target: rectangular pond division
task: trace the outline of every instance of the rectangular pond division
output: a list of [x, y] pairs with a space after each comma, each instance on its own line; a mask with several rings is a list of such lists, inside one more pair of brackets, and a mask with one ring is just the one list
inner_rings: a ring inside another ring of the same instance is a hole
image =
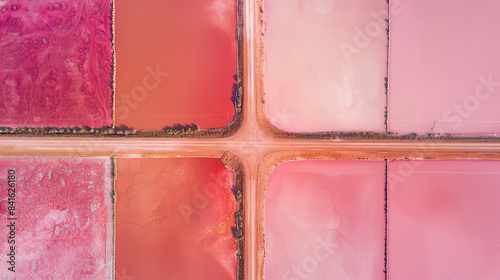
[[110, 158], [28, 156], [19, 157], [3, 156], [0, 159], [0, 217], [4, 226], [0, 227], [0, 235], [6, 238], [2, 240], [0, 260], [1, 266], [0, 279], [50, 279], [84, 279], [111, 279], [113, 266], [113, 221], [111, 192], [113, 187], [112, 166]]
[[236, 223], [235, 217], [238, 210], [238, 202], [235, 197], [234, 172], [225, 168], [221, 160], [216, 158], [141, 158], [134, 159], [118, 158], [116, 189], [117, 196], [116, 213], [116, 262], [115, 271], [116, 277], [135, 277], [143, 279], [208, 279], [237, 280], [238, 259], [237, 254], [238, 241], [235, 237]]
[[500, 280], [500, 130], [500, 51], [500, 0], [465, 1], [461, 0], [229, 0], [0, 0], [0, 279], [147, 280]]
[[477, 279], [492, 280], [500, 278], [500, 184], [500, 161], [463, 160], [449, 161], [435, 160], [437, 161], [399, 161], [389, 162], [388, 169], [388, 279], [420, 280], [425, 279]]
[[385, 162], [368, 162], [324, 161], [307, 160], [283, 163], [274, 169], [267, 181], [265, 208], [265, 274], [264, 279], [314, 279], [318, 280], [339, 279], [385, 279], [384, 270], [385, 235], [385, 215], [384, 211], [385, 197]]
[[198, 127], [202, 129], [223, 128], [233, 122], [236, 114], [235, 106], [238, 83], [238, 71], [237, 62], [238, 48], [236, 38], [237, 0], [191, 0], [185, 1], [171, 0], [161, 1], [147, 0], [139, 2], [130, 0], [118, 0], [116, 14], [116, 52], [118, 69], [117, 74], [117, 87], [115, 101], [116, 123], [117, 127], [126, 127], [138, 130], [156, 130], [179, 129], [189, 127]]
[[399, 0], [397, 9], [391, 13], [389, 76], [389, 131], [399, 133], [441, 133], [464, 134], [485, 134], [500, 133], [500, 31], [498, 27], [500, 23], [500, 2], [495, 0], [473, 1], [460, 1], [444, 0], [440, 1], [424, 0], [417, 1], [407, 0]]
[[0, 127], [18, 128], [23, 127], [82, 127], [99, 128], [112, 126], [112, 79], [111, 0], [95, 0], [83, 1], [69, 0], [52, 2], [37, 0], [0, 1]]
[[387, 30], [388, 7], [386, 1], [356, 0], [307, 0], [303, 1], [264, 0], [264, 28], [265, 35], [264, 54], [265, 67], [264, 82], [267, 114], [271, 122], [279, 128], [291, 132], [362, 131], [385, 132], [385, 113], [386, 99], [385, 78], [387, 74], [387, 51], [388, 39]]

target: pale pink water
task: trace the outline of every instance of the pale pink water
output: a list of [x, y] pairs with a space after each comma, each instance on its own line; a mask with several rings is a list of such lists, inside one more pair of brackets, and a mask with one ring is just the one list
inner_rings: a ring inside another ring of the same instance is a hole
[[417, 1], [401, 0], [399, 12], [391, 14], [390, 75], [389, 107], [390, 115], [389, 130], [401, 133], [409, 132], [485, 133], [500, 132], [500, 47], [500, 16], [500, 2], [496, 0], [472, 1], [457, 1], [447, 0], [441, 1], [423, 0]]
[[265, 5], [265, 74], [264, 81], [268, 115], [272, 123], [282, 129], [295, 132], [330, 131], [385, 131], [384, 116], [386, 101], [384, 79], [387, 73], [387, 46], [386, 21], [388, 12], [387, 3], [383, 1], [353, 0], [346, 1], [324, 0], [287, 1], [281, 0], [266, 0]]
[[[446, 279], [450, 280], [471, 279], [492, 280], [500, 279], [500, 205], [497, 201], [500, 197], [500, 161], [420, 161], [418, 162], [389, 162], [388, 224], [388, 265], [389, 279], [396, 280]], [[406, 179], [397, 181], [398, 176]]]
[[307, 161], [297, 161], [282, 164], [274, 170], [268, 179], [266, 190], [265, 223], [266, 252], [265, 261], [265, 279], [271, 280], [278, 279], [314, 279], [318, 280], [337, 279], [384, 279], [384, 240], [385, 236], [384, 191], [384, 162]]

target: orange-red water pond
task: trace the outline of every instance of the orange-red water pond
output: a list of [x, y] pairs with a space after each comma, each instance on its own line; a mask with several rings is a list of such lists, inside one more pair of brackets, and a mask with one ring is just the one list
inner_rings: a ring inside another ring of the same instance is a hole
[[185, 1], [169, 0], [164, 1], [150, 0], [139, 1], [122, 1], [116, 2], [116, 46], [117, 84], [115, 100], [116, 125], [142, 130], [159, 130], [178, 127], [196, 125], [203, 129], [219, 128], [227, 126], [234, 120], [236, 112], [234, 99], [236, 93], [237, 71], [237, 52], [236, 31], [237, 13], [236, 0], [189, 0]]

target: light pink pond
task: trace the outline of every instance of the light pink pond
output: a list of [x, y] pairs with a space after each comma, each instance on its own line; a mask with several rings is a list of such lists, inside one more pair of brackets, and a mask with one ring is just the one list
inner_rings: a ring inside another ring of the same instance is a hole
[[265, 267], [265, 279], [312, 279], [319, 280], [342, 279], [384, 279], [384, 248], [385, 233], [384, 190], [385, 162], [310, 161], [284, 162], [274, 170], [268, 179], [266, 189], [265, 220], [265, 242], [266, 246]]
[[[111, 193], [113, 184], [111, 162], [108, 158], [30, 157], [0, 157], [0, 192], [0, 217], [4, 224], [0, 229], [0, 235], [5, 238], [0, 245], [2, 269], [0, 273], [0, 279], [110, 279], [112, 268], [112, 254], [113, 230]], [[7, 270], [14, 265], [15, 272]], [[11, 173], [15, 177], [8, 177]]]
[[431, 0], [400, 0], [398, 13], [391, 13], [391, 28], [390, 51], [389, 130], [400, 133], [412, 132], [423, 133], [431, 132], [442, 133], [500, 133], [500, 32], [498, 28], [500, 24], [500, 2], [496, 0], [473, 1]]
[[387, 72], [387, 25], [388, 9], [386, 1], [352, 0], [308, 0], [302, 1], [266, 0], [264, 9], [265, 17], [265, 71], [264, 82], [268, 115], [272, 123], [281, 129], [296, 132], [333, 131], [385, 131], [384, 118], [386, 99], [384, 82]]
[[411, 162], [389, 162], [388, 225], [388, 274], [390, 280], [404, 279], [409, 280], [436, 279], [450, 280], [471, 279], [493, 280], [500, 279], [500, 206], [498, 202], [500, 195], [500, 161], [429, 161]]

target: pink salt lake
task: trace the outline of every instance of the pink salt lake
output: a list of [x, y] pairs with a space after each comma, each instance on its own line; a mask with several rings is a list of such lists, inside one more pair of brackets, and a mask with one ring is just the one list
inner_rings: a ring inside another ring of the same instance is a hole
[[158, 130], [187, 125], [196, 125], [203, 129], [227, 127], [234, 119], [236, 114], [234, 98], [237, 80], [237, 43], [235, 34], [237, 17], [236, 0], [141, 0], [140, 4], [133, 0], [117, 2], [116, 19], [116, 53], [117, 57], [116, 126], [122, 125], [139, 130]]
[[99, 128], [112, 125], [112, 90], [111, 86], [112, 58], [110, 19], [111, 0], [99, 0], [79, 1], [73, 0], [59, 1], [7, 0], [0, 3], [0, 126], [11, 127], [61, 127], [86, 126]]
[[500, 28], [500, 2], [496, 0], [473, 1], [431, 0], [400, 0], [398, 4], [399, 8], [390, 14], [391, 22], [389, 77], [389, 131], [401, 133], [413, 132], [422, 133], [500, 133]]
[[500, 162], [496, 161], [409, 161], [388, 162], [388, 275], [390, 280], [413, 280], [432, 279], [453, 280], [470, 279], [493, 280], [500, 279], [500, 205], [498, 201], [500, 197]]
[[196, 279], [233, 280], [237, 279], [237, 241], [234, 237], [233, 230], [236, 226], [235, 213], [239, 206], [232, 191], [234, 184], [234, 173], [226, 168], [220, 159], [210, 158], [118, 158], [116, 188], [117, 193], [116, 216], [116, 271], [117, 279], [138, 279], [159, 280]]
[[[0, 189], [2, 193], [0, 201], [0, 218], [2, 222], [0, 229], [0, 235], [5, 238], [1, 244], [0, 262], [2, 266], [0, 279], [110, 279], [112, 274], [113, 232], [112, 203], [110, 194], [113, 188], [111, 162], [110, 158], [46, 157], [15, 157], [5, 156], [0, 158]], [[7, 175], [9, 170], [15, 171], [15, 204], [8, 204]], [[6, 262], [12, 258], [6, 255], [11, 252], [10, 246], [15, 246], [15, 272], [6, 270], [12, 265]], [[14, 227], [10, 228], [4, 225], [10, 217], [16, 218]], [[12, 235], [11, 230], [14, 231], [15, 243], [7, 244], [7, 237]], [[15, 206], [14, 211], [9, 210], [7, 206]]]
[[274, 170], [268, 179], [266, 189], [265, 224], [265, 242], [266, 246], [265, 267], [265, 279], [313, 279], [317, 280], [338, 279], [375, 279], [380, 280], [384, 279], [385, 226], [384, 201], [385, 162], [313, 161], [313, 160], [282, 163]]
[[387, 74], [387, 25], [388, 9], [386, 1], [352, 0], [307, 0], [303, 1], [267, 0], [264, 7], [265, 19], [265, 70], [264, 83], [267, 105], [267, 112], [271, 122], [279, 128], [295, 132], [334, 131], [385, 131], [384, 116], [386, 101], [384, 78]]

